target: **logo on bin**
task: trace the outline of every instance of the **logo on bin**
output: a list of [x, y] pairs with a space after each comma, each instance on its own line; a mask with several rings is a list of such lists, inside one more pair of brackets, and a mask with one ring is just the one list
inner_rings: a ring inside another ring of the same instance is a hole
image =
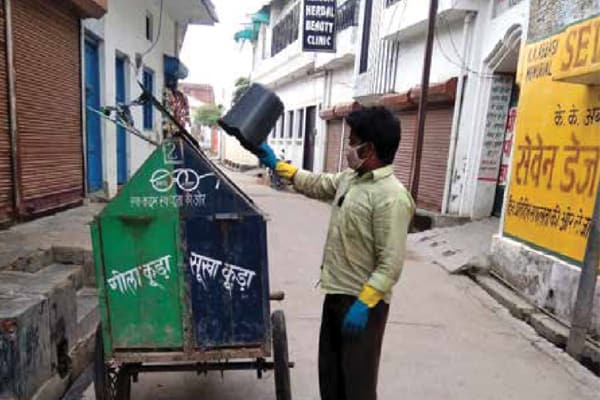
[[[202, 180], [216, 175], [213, 173], [208, 173], [200, 175], [192, 169], [186, 168], [179, 169], [174, 169], [172, 172], [165, 169], [159, 169], [154, 171], [150, 179], [150, 182], [155, 191], [162, 193], [167, 192], [173, 188], [173, 185], [177, 185], [177, 188], [185, 192], [192, 192], [198, 189], [201, 181]], [[217, 180], [216, 189], [219, 185], [219, 181]]]

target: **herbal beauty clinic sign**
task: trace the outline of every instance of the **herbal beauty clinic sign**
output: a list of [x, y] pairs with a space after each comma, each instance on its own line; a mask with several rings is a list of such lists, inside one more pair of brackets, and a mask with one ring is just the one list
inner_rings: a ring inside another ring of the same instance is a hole
[[335, 41], [336, 29], [335, 25], [336, 17], [336, 0], [304, 0], [303, 9], [304, 9], [303, 30], [303, 51], [320, 52], [335, 52]]

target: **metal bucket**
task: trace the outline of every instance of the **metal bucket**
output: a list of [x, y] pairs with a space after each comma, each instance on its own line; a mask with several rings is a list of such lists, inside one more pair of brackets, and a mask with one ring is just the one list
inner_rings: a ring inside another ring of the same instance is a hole
[[256, 154], [257, 147], [264, 142], [278, 120], [284, 109], [283, 103], [276, 94], [259, 84], [254, 83], [234, 105], [223, 118], [218, 121], [220, 126], [230, 135], [236, 137], [245, 148]]

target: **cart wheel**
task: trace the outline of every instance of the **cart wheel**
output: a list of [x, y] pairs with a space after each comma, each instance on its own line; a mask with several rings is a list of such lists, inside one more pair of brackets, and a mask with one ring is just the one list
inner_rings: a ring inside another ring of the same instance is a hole
[[285, 317], [283, 311], [277, 310], [271, 315], [272, 325], [273, 347], [274, 369], [275, 380], [276, 398], [278, 400], [291, 400], [291, 390], [288, 348], [286, 328]]
[[126, 368], [117, 369], [108, 365], [105, 360], [104, 353], [102, 331], [101, 327], [98, 327], [96, 334], [95, 359], [94, 362], [94, 389], [96, 400], [129, 400], [130, 396], [130, 385], [131, 380]]

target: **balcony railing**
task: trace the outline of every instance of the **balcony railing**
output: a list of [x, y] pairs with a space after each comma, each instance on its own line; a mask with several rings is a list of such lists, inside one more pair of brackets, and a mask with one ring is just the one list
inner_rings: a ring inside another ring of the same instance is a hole
[[386, 7], [389, 7], [394, 4], [400, 1], [401, 0], [386, 0]]
[[275, 56], [289, 45], [297, 40], [299, 35], [300, 11], [300, 1], [273, 27], [272, 35], [271, 52], [271, 57]]
[[349, 27], [354, 26], [358, 26], [359, 0], [348, 0], [339, 6], [337, 10], [336, 21], [336, 28], [338, 33], [344, 30]]

